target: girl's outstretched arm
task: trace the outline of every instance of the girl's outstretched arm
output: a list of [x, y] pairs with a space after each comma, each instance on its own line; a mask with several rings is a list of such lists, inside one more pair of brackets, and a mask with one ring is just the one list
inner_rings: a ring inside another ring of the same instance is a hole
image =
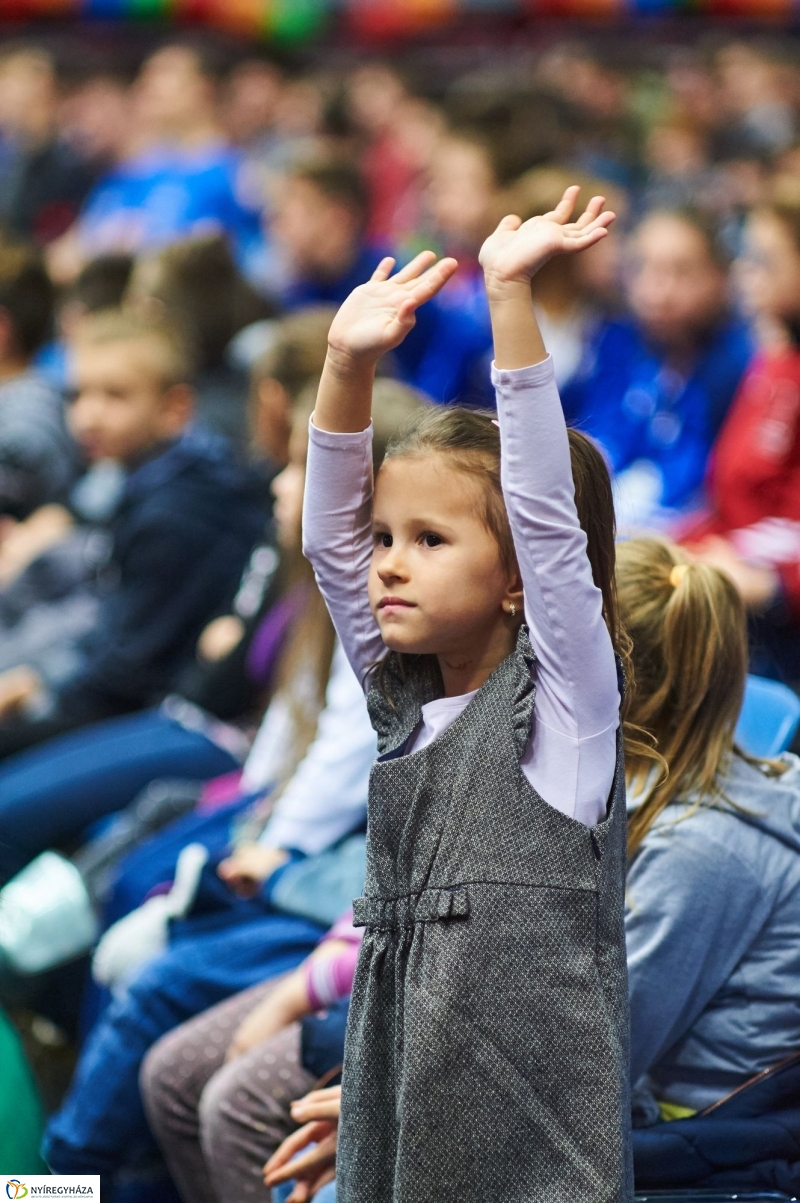
[[567, 432], [552, 369], [537, 324], [530, 293], [530, 278], [552, 255], [584, 249], [604, 237], [614, 215], [602, 213], [602, 198], [594, 198], [579, 222], [569, 222], [578, 189], [569, 189], [555, 212], [522, 224], [519, 218], [507, 217], [485, 244], [481, 255], [490, 307], [496, 353], [494, 374], [501, 431], [503, 488], [524, 588], [525, 614], [538, 660], [535, 728], [525, 768], [538, 791], [553, 806], [590, 826], [604, 816], [615, 767], [619, 700], [612, 644], [602, 617], [602, 599], [593, 582], [584, 536], [576, 511]]
[[497, 368], [513, 370], [533, 365], [544, 360], [547, 354], [532, 304], [530, 288], [531, 279], [549, 259], [559, 254], [570, 254], [587, 249], [605, 237], [615, 218], [613, 213], [603, 211], [604, 197], [593, 197], [581, 218], [574, 222], [570, 221], [580, 188], [575, 186], [567, 188], [556, 210], [523, 222], [515, 215], [506, 216], [483, 245], [480, 256], [490, 308]]
[[454, 259], [437, 261], [433, 252], [423, 252], [392, 278], [393, 259], [384, 259], [369, 282], [356, 289], [340, 308], [329, 333], [329, 349], [310, 430], [303, 522], [303, 550], [310, 561], [343, 647], [358, 679], [365, 684], [369, 668], [386, 652], [368, 602], [367, 584], [372, 551], [372, 440], [370, 422], [372, 394], [376, 365], [381, 356], [399, 344], [415, 323], [415, 310], [439, 291], [457, 268]]
[[381, 357], [399, 345], [414, 326], [416, 310], [439, 291], [456, 270], [457, 261], [447, 258], [437, 261], [434, 252], [424, 251], [392, 277], [391, 272], [395, 262], [391, 257], [382, 260], [369, 282], [356, 288], [339, 309], [328, 334], [329, 349], [320, 384], [313, 422], [318, 429], [336, 433], [358, 432], [366, 429], [370, 421], [372, 389], [377, 364]]

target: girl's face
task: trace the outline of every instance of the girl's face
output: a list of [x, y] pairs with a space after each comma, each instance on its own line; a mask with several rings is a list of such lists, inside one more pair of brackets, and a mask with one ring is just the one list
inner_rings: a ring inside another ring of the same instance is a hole
[[744, 308], [754, 316], [781, 321], [795, 319], [800, 313], [800, 253], [789, 232], [780, 219], [768, 212], [752, 214], [746, 225], [743, 251], [736, 264], [736, 279]]
[[634, 314], [649, 336], [662, 346], [679, 348], [692, 343], [714, 323], [726, 305], [727, 276], [714, 261], [702, 232], [678, 215], [664, 213], [651, 216], [640, 225], [631, 242], [628, 281], [628, 298]]
[[374, 547], [369, 577], [369, 601], [385, 644], [394, 651], [416, 654], [437, 654], [444, 668], [463, 670], [468, 664], [492, 662], [489, 671], [512, 649], [515, 629], [508, 621], [508, 602], [513, 598], [518, 614], [523, 610], [519, 579], [504, 566], [497, 542], [479, 515], [480, 484], [452, 466], [441, 455], [431, 454], [386, 460], [377, 476], [373, 509]]
[[289, 463], [272, 481], [271, 488], [275, 501], [273, 512], [278, 544], [283, 550], [291, 550], [300, 546], [307, 445], [307, 422], [299, 422], [293, 430], [289, 447]]

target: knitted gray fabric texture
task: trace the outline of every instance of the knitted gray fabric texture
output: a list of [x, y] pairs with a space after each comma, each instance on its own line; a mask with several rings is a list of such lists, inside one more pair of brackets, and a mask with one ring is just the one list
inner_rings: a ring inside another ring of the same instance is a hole
[[622, 737], [608, 817], [591, 830], [543, 802], [519, 767], [533, 724], [535, 656], [524, 627], [516, 645], [445, 734], [415, 754], [402, 755], [424, 703], [442, 694], [436, 661], [421, 657], [403, 667], [390, 655], [383, 676], [383, 691], [373, 687], [368, 700], [382, 755], [374, 766], [370, 786], [367, 865], [364, 896], [355, 903], [355, 923], [366, 927], [353, 990], [347, 1035], [337, 1168], [337, 1200], [344, 1203], [628, 1203], [633, 1198], [628, 1067], [629, 1019], [623, 919], [626, 825]]

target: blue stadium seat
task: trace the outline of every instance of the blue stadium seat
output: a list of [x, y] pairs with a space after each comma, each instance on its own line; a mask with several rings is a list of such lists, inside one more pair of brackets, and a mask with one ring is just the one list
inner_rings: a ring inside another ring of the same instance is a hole
[[736, 731], [737, 741], [744, 750], [755, 756], [769, 757], [778, 755], [789, 747], [800, 724], [800, 698], [787, 686], [773, 680], [750, 675], [747, 679], [744, 701]]

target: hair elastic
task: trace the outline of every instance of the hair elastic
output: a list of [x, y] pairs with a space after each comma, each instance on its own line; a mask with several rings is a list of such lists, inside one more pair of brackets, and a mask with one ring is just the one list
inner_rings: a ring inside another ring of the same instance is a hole
[[673, 588], [677, 589], [683, 581], [689, 569], [690, 565], [686, 564], [675, 564], [672, 569], [669, 576], [669, 581]]

